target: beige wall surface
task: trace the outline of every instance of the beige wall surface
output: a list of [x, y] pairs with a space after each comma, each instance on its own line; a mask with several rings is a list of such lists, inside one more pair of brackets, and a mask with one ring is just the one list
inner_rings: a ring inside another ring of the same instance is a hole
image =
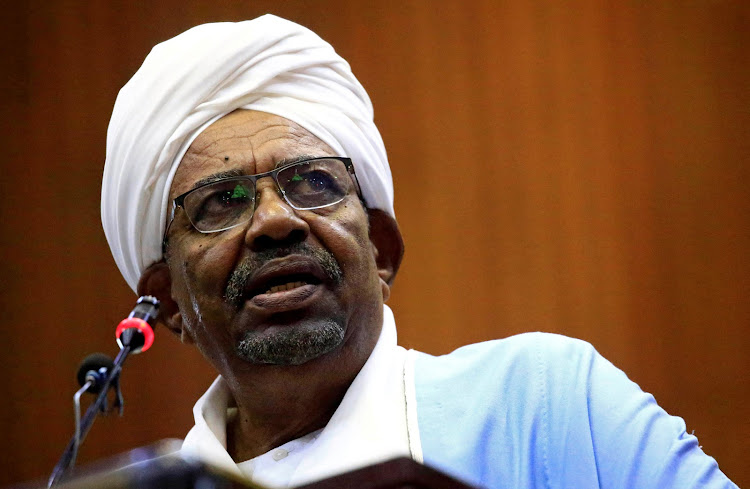
[[[7, 27], [3, 31], [3, 149], [0, 210], [0, 305], [5, 316], [0, 415], [1, 485], [48, 474], [73, 431], [71, 398], [77, 364], [90, 351], [117, 352], [111, 331], [135, 300], [111, 259], [99, 222], [99, 198], [107, 122], [117, 93], [154, 44], [205, 21], [243, 20], [269, 11], [307, 25], [329, 41], [349, 62], [372, 98], [396, 182], [396, 211], [408, 249], [391, 300], [403, 345], [439, 355], [467, 343], [540, 330], [584, 338], [649, 392], [668, 412], [682, 417], [726, 473], [741, 486], [750, 486], [750, 415], [750, 332], [750, 217], [748, 3], [740, 1], [675, 2], [317, 1], [245, 1], [71, 2], [23, 1], [6, 10]], [[193, 350], [161, 329], [151, 353], [129, 359], [123, 378], [125, 416], [100, 419], [82, 449], [81, 461], [90, 461], [166, 437], [183, 437], [191, 424], [191, 406], [215, 375]]]

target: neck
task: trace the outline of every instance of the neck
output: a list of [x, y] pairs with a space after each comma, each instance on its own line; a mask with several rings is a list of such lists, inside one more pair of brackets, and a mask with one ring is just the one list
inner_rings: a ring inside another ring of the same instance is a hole
[[238, 414], [227, 426], [227, 451], [237, 463], [253, 458], [285, 443], [298, 438], [322, 428], [328, 423], [343, 398], [348, 385], [324, 392], [319, 390], [312, 396], [302, 392], [275, 394], [273, 402], [265, 402], [257, 391], [250, 397], [236, 395]]

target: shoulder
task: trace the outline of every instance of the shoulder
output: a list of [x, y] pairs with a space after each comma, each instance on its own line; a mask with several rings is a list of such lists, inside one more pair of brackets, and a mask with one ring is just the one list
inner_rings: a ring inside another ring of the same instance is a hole
[[[586, 390], [590, 367], [597, 355], [593, 347], [586, 342], [559, 335], [543, 333], [526, 333], [512, 337], [464, 346], [446, 355], [438, 356], [416, 353], [414, 361], [414, 378], [419, 427], [425, 462], [459, 476], [477, 485], [492, 486], [499, 480], [511, 481], [511, 485], [521, 487], [536, 487], [533, 482], [548, 480], [551, 439], [559, 438], [553, 431], [566, 430], [570, 423], [565, 420], [586, 420]], [[577, 469], [583, 480], [596, 472], [588, 469], [592, 464], [579, 464]], [[505, 463], [509, 452], [520, 458], [517, 464]], [[489, 468], [479, 462], [485, 458], [493, 461]], [[587, 424], [582, 432], [588, 433]]]
[[[699, 487], [734, 487], [719, 470], [715, 461], [703, 453], [695, 437], [686, 433], [684, 420], [669, 415], [657, 405], [653, 397], [641, 389], [586, 342], [554, 334], [531, 333], [466, 346], [442, 356], [415, 354], [415, 387], [419, 426], [425, 461], [479, 485], [496, 486], [498, 481], [510, 481], [509, 487], [534, 487], [534, 481], [559, 482], [561, 487]], [[505, 464], [509, 452], [519, 458], [515, 464]], [[493, 461], [488, 465], [480, 462], [485, 459]]]
[[[423, 412], [446, 420], [472, 412], [477, 416], [476, 421], [483, 416], [501, 411], [506, 419], [520, 425], [539, 426], [535, 420], [542, 419], [549, 421], [551, 416], [573, 416], [586, 406], [592, 369], [599, 369], [600, 362], [606, 362], [589, 343], [560, 335], [544, 333], [527, 333], [511, 337], [464, 346], [446, 355], [439, 356], [417, 353], [414, 360], [414, 378], [417, 403]], [[619, 369], [612, 368], [616, 375], [625, 376]]]
[[512, 377], [521, 376], [527, 379], [530, 373], [537, 375], [549, 372], [549, 366], [554, 365], [557, 371], [575, 371], [583, 367], [587, 367], [597, 354], [593, 346], [584, 341], [556, 334], [535, 332], [521, 334], [503, 339], [488, 341], [464, 346], [446, 355], [436, 356], [417, 352], [415, 360], [415, 367], [418, 374], [431, 381], [449, 381], [469, 377], [475, 378], [488, 376], [496, 379], [501, 374]]

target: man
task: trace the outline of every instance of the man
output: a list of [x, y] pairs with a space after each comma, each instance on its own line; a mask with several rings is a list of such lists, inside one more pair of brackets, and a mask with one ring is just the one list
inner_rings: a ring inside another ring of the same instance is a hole
[[103, 225], [118, 266], [133, 290], [162, 300], [161, 322], [200, 351], [221, 375], [194, 408], [196, 424], [187, 436], [183, 450], [264, 485], [290, 487], [403, 454], [479, 486], [502, 487], [733, 487], [711, 458], [704, 454], [681, 420], [669, 416], [623, 374], [583, 342], [552, 335], [532, 334], [466, 347], [440, 359], [396, 346], [395, 319], [385, 305], [404, 247], [394, 216], [391, 174], [367, 94], [332, 48], [309, 30], [271, 15], [247, 22], [201, 25], [157, 46], [118, 97], [110, 124], [102, 197]]

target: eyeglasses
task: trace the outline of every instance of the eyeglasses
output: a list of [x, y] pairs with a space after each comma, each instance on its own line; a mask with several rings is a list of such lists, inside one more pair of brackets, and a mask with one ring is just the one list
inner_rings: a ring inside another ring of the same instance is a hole
[[342, 201], [354, 187], [361, 199], [360, 191], [351, 159], [342, 157], [320, 157], [294, 162], [261, 174], [222, 178], [190, 190], [177, 197], [173, 201], [169, 223], [165, 232], [164, 244], [166, 245], [166, 237], [178, 207], [183, 208], [194, 228], [202, 233], [209, 233], [227, 230], [250, 221], [255, 209], [256, 183], [260, 178], [272, 177], [286, 202], [293, 208], [299, 210], [308, 210], [322, 208], [334, 205]]

